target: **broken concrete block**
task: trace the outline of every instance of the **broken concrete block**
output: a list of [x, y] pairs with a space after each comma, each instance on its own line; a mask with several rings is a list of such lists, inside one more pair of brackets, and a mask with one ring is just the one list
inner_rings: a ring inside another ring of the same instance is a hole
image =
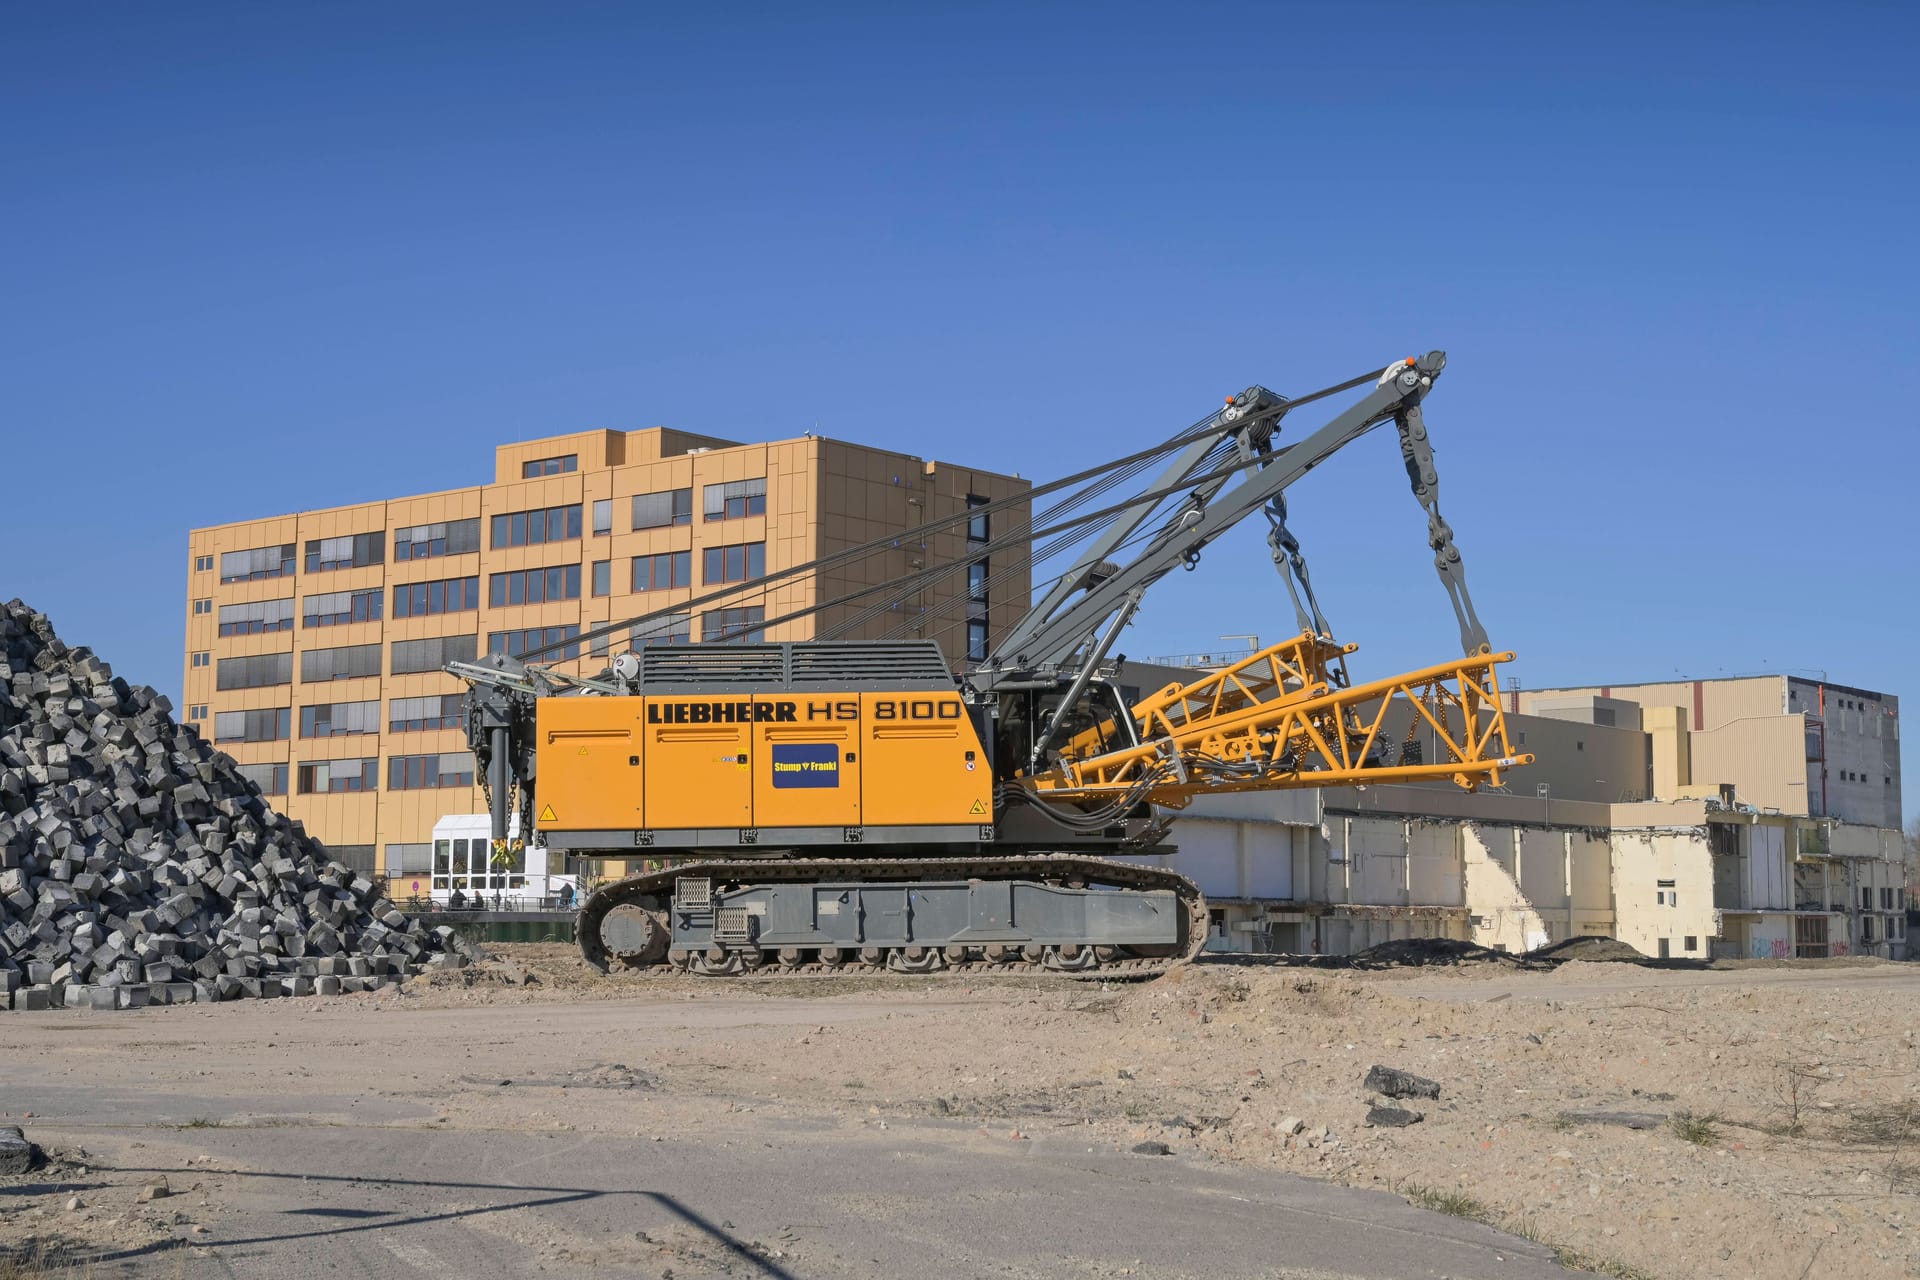
[[1363, 1082], [1364, 1089], [1393, 1098], [1415, 1097], [1437, 1099], [1441, 1096], [1439, 1082], [1404, 1071], [1376, 1064], [1370, 1068]]
[[38, 1147], [26, 1139], [22, 1130], [16, 1127], [0, 1127], [0, 1174], [20, 1174], [28, 1172], [38, 1163], [40, 1153]]
[[1395, 1106], [1381, 1105], [1370, 1106], [1365, 1123], [1375, 1127], [1406, 1127], [1424, 1120], [1424, 1113]]

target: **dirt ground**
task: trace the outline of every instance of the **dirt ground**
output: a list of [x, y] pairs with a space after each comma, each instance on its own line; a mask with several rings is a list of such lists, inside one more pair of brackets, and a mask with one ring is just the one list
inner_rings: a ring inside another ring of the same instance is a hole
[[[564, 946], [497, 946], [481, 965], [369, 996], [275, 1003], [334, 1034], [304, 1049], [299, 1074], [321, 1074], [382, 1053], [364, 1105], [425, 1106], [434, 1125], [547, 1129], [635, 1122], [614, 1106], [603, 1121], [541, 1106], [544, 1085], [677, 1100], [742, 1126], [819, 1120], [874, 1129], [934, 1117], [968, 1123], [993, 1142], [1067, 1138], [1092, 1150], [1164, 1142], [1172, 1154], [1379, 1188], [1555, 1246], [1565, 1260], [1623, 1277], [1920, 1276], [1920, 966], [1856, 961], [1682, 969], [1583, 959], [1535, 969], [1489, 961], [1358, 970], [1208, 963], [1132, 986], [1005, 978], [601, 979]], [[510, 1043], [488, 1019], [501, 1009], [636, 1000], [715, 1008], [654, 1036], [637, 1020], [615, 1056], [593, 1041]], [[192, 1007], [135, 1014], [151, 1037], [156, 1082], [185, 1091], [209, 1073], [190, 1051]], [[466, 1028], [471, 1070], [452, 1083], [407, 1058], [403, 1023], [388, 1014]], [[1391, 1104], [1420, 1114], [1405, 1128], [1370, 1122], [1366, 1073], [1378, 1063], [1437, 1081], [1440, 1095]], [[87, 1228], [133, 1240], [186, 1230], [159, 1206], [131, 1208]], [[46, 1223], [16, 1211], [0, 1217], [0, 1241], [23, 1239]], [[821, 1003], [862, 1014], [824, 1026], [805, 1012]], [[214, 1100], [185, 1125], [235, 1123]], [[30, 1015], [97, 1024], [115, 1015]], [[53, 1190], [35, 1215], [61, 1212]]]

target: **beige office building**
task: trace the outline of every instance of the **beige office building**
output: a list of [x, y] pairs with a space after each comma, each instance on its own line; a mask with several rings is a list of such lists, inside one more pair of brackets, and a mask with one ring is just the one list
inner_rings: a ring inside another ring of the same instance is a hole
[[[184, 715], [242, 766], [279, 807], [356, 867], [397, 877], [426, 872], [434, 822], [483, 807], [460, 717], [464, 684], [441, 670], [447, 661], [559, 642], [565, 646], [539, 659], [587, 675], [633, 643], [892, 637], [936, 639], [952, 663], [978, 655], [1025, 610], [1031, 585], [1023, 554], [982, 554], [986, 543], [1021, 533], [1029, 517], [1024, 505], [963, 520], [929, 537], [900, 534], [1029, 489], [1019, 478], [816, 437], [747, 445], [656, 428], [580, 433], [497, 447], [493, 483], [197, 529], [190, 536]], [[804, 613], [860, 589], [945, 565], [960, 566], [900, 600], [873, 596]], [[755, 586], [765, 576], [876, 541], [882, 547], [831, 569]], [[667, 611], [611, 641], [577, 639], [600, 625]], [[689, 602], [732, 585], [738, 594], [696, 608]]]

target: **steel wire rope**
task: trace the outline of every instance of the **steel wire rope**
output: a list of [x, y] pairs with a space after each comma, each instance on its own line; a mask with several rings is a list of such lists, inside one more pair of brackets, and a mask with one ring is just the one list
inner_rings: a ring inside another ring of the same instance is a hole
[[[1220, 413], [1215, 411], [1179, 435], [1155, 445], [1005, 498], [928, 522], [905, 533], [922, 535], [961, 524], [981, 514], [992, 515], [1030, 502], [1036, 497], [1073, 488], [1106, 473], [1142, 459], [1157, 458], [1221, 431]], [[889, 535], [832, 555], [783, 569], [765, 579], [767, 584], [845, 564], [894, 544], [899, 535]], [[1281, 402], [1254, 422], [1264, 423], [1268, 436], [1286, 414], [1299, 407], [1377, 381], [1377, 370]], [[665, 609], [604, 625], [567, 640], [553, 642], [524, 651], [520, 660], [527, 661], [571, 643], [589, 642], [673, 610]], [[738, 593], [722, 591], [681, 603], [687, 610], [730, 597]]]

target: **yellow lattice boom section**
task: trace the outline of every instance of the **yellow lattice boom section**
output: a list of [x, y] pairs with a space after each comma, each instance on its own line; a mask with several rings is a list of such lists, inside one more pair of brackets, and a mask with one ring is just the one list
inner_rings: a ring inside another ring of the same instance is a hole
[[[1196, 794], [1447, 779], [1468, 790], [1501, 783], [1503, 771], [1533, 762], [1533, 755], [1513, 752], [1500, 703], [1496, 665], [1514, 658], [1511, 653], [1473, 655], [1363, 685], [1346, 685], [1345, 658], [1358, 648], [1305, 632], [1186, 685], [1172, 684], [1133, 706], [1140, 744], [1113, 748], [1112, 723], [1086, 730], [1066, 743], [1052, 766], [1027, 780], [1034, 790], [1054, 800], [1108, 800], [1125, 795], [1166, 807], [1181, 808]], [[1440, 759], [1425, 761], [1416, 741], [1421, 724], [1433, 730]], [[1409, 708], [1405, 738], [1393, 743], [1387, 727], [1399, 706]]]

